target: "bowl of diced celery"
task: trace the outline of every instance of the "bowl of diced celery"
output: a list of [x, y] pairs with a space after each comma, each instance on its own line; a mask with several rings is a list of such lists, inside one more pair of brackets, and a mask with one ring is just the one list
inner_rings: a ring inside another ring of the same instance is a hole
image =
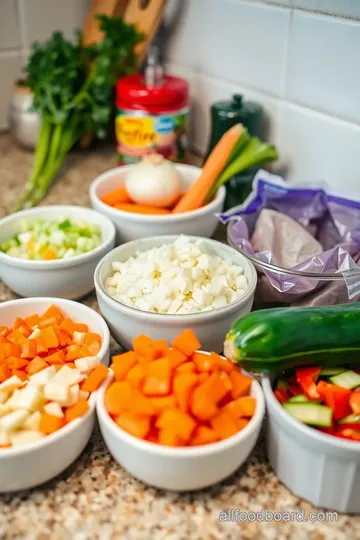
[[103, 256], [113, 248], [115, 243], [115, 227], [109, 219], [93, 210], [75, 206], [60, 205], [56, 206], [40, 207], [15, 213], [0, 220], [0, 277], [8, 287], [21, 296], [52, 296], [72, 299], [81, 298], [93, 289], [93, 277], [96, 266]]

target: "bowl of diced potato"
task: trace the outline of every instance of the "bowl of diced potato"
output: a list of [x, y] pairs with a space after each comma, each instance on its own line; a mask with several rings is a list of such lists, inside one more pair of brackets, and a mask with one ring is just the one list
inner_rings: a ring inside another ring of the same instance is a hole
[[0, 305], [0, 493], [9, 492], [30, 488], [48, 481], [62, 472], [78, 457], [90, 438], [95, 420], [95, 396], [97, 389], [108, 374], [109, 350], [109, 331], [103, 318], [89, 307], [69, 300], [54, 298], [32, 298], [9, 301]]

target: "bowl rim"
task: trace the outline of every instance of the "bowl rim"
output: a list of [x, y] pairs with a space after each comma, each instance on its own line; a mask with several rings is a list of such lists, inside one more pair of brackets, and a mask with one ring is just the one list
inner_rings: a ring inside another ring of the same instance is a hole
[[[90, 409], [82, 417], [77, 418], [54, 433], [47, 435], [43, 438], [33, 442], [18, 446], [0, 449], [0, 462], [2, 458], [13, 458], [45, 447], [54, 443], [67, 434], [71, 434], [83, 422], [93, 413], [96, 407], [96, 397], [97, 391], [90, 394], [88, 401]], [[90, 311], [94, 313], [103, 331], [104, 336], [100, 350], [98, 354], [102, 361], [109, 348], [110, 342], [110, 333], [107, 324], [101, 315], [91, 308], [84, 304], [67, 299], [48, 297], [34, 297], [30, 298], [23, 298], [6, 301], [0, 304], [0, 311], [16, 304], [23, 304], [40, 303], [50, 305], [58, 303], [60, 308], [64, 305], [70, 306], [74, 304], [80, 305], [85, 311]]]
[[140, 310], [125, 304], [113, 298], [106, 290], [100, 279], [100, 273], [103, 266], [109, 257], [115, 252], [120, 251], [125, 247], [134, 246], [141, 242], [154, 241], [154, 240], [165, 243], [172, 243], [181, 235], [160, 235], [131, 241], [116, 247], [105, 255], [98, 264], [95, 270], [94, 277], [95, 290], [102, 298], [118, 311], [118, 307], [130, 316], [138, 316], [145, 319], [152, 317], [153, 320], [157, 319], [160, 321], [177, 321], [186, 319], [188, 322], [194, 321], [201, 316], [205, 319], [217, 317], [235, 309], [239, 303], [245, 303], [254, 295], [257, 283], [257, 274], [254, 265], [236, 250], [227, 244], [221, 242], [210, 238], [200, 237], [189, 235], [183, 235], [192, 240], [201, 240], [235, 253], [237, 257], [244, 259], [248, 265], [251, 273], [251, 281], [243, 296], [242, 296], [225, 306], [207, 311], [185, 314], [154, 313], [154, 312]]
[[263, 374], [261, 382], [265, 398], [266, 406], [272, 408], [277, 417], [278, 421], [285, 425], [290, 429], [297, 431], [315, 443], [327, 444], [329, 448], [335, 450], [354, 451], [354, 450], [360, 453], [360, 443], [356, 441], [346, 440], [323, 433], [310, 426], [304, 424], [286, 412], [275, 397], [272, 387], [271, 378], [277, 374]]
[[[163, 223], [169, 220], [173, 223], [181, 222], [193, 217], [199, 217], [213, 211], [215, 211], [218, 205], [224, 202], [226, 194], [226, 190], [224, 186], [220, 186], [211, 202], [204, 206], [198, 209], [176, 214], [153, 215], [149, 214], [136, 214], [114, 208], [102, 202], [96, 192], [97, 188], [107, 180], [113, 176], [115, 176], [119, 173], [126, 173], [126, 171], [132, 169], [135, 165], [126, 165], [110, 169], [100, 175], [90, 184], [89, 193], [91, 201], [97, 203], [102, 211], [106, 211], [115, 218], [120, 217], [126, 220], [149, 223]], [[174, 163], [175, 167], [181, 172], [182, 169], [197, 171], [201, 172], [202, 168], [192, 165]]]
[[47, 205], [23, 210], [6, 216], [0, 220], [0, 228], [8, 223], [22, 219], [26, 219], [26, 216], [39, 214], [39, 218], [43, 211], [50, 211], [55, 213], [63, 211], [65, 215], [71, 218], [71, 211], [88, 213], [96, 216], [109, 230], [107, 238], [103, 239], [102, 243], [91, 251], [66, 259], [59, 259], [46, 261], [42, 260], [28, 260], [15, 257], [8, 255], [0, 250], [0, 262], [9, 266], [14, 266], [25, 269], [32, 270], [55, 270], [66, 267], [67, 268], [84, 263], [101, 254], [103, 250], [109, 248], [115, 242], [116, 230], [114, 223], [105, 215], [93, 209], [76, 205]]
[[[96, 410], [100, 426], [103, 422], [115, 437], [119, 438], [140, 450], [150, 454], [156, 454], [160, 456], [178, 459], [196, 457], [200, 457], [224, 451], [241, 443], [252, 435], [262, 424], [265, 414], [265, 398], [260, 384], [253, 375], [242, 369], [243, 373], [251, 377], [257, 405], [254, 415], [243, 429], [226, 439], [212, 443], [191, 447], [170, 447], [137, 438], [116, 425], [106, 410], [104, 403], [104, 398], [105, 392], [114, 377], [114, 373], [109, 368], [109, 375], [102, 384], [97, 392], [96, 399]], [[200, 350], [200, 352], [209, 355], [209, 352]]]

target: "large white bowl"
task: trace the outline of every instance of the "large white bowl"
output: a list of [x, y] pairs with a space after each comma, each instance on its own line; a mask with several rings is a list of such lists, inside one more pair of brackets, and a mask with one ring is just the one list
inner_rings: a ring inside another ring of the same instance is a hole
[[[159, 236], [130, 242], [116, 248], [105, 256], [98, 265], [95, 272], [95, 288], [100, 309], [105, 318], [116, 341], [127, 349], [131, 348], [133, 338], [143, 333], [154, 339], [166, 339], [169, 343], [185, 329], [190, 328], [195, 332], [203, 348], [210, 351], [222, 352], [223, 348], [224, 337], [233, 321], [239, 317], [250, 312], [253, 302], [257, 279], [257, 275], [254, 266], [241, 254], [229, 246], [214, 240], [202, 238], [208, 252], [219, 256], [243, 267], [244, 273], [248, 280], [248, 288], [243, 296], [228, 306], [210, 311], [184, 315], [179, 315], [152, 313], [135, 309], [117, 301], [108, 294], [105, 288], [105, 281], [112, 273], [112, 263], [116, 261], [125, 261], [139, 251], [144, 251], [155, 247], [174, 242], [179, 236]], [[189, 236], [194, 241], [200, 238]]]
[[[219, 189], [213, 201], [200, 209], [179, 214], [159, 215], [144, 215], [126, 212], [109, 206], [101, 201], [100, 197], [124, 184], [127, 175], [135, 165], [128, 165], [109, 170], [98, 177], [90, 186], [90, 196], [92, 207], [112, 220], [117, 230], [117, 244], [139, 239], [160, 235], [177, 234], [196, 235], [206, 237], [211, 237], [219, 223], [216, 214], [222, 212], [226, 193], [224, 186]], [[189, 165], [175, 164], [182, 177], [184, 192], [194, 182], [201, 172], [200, 168]]]
[[37, 261], [20, 259], [8, 255], [0, 251], [0, 277], [9, 288], [19, 295], [24, 297], [45, 296], [54, 296], [62, 298], [75, 299], [80, 298], [89, 293], [93, 288], [93, 277], [96, 266], [103, 256], [115, 246], [115, 228], [112, 222], [106, 217], [88, 208], [66, 205], [44, 206], [15, 213], [0, 220], [0, 243], [9, 239], [15, 234], [19, 232], [19, 220], [53, 219], [59, 216], [70, 218], [79, 218], [91, 223], [100, 225], [103, 240], [100, 246], [87, 253], [75, 256], [71, 258], [46, 261]]
[[[38, 441], [22, 446], [5, 449], [0, 449], [0, 492], [10, 492], [29, 488], [43, 483], [57, 476], [75, 461], [86, 445], [90, 438], [96, 417], [95, 410], [96, 397], [95, 392], [89, 399], [90, 410], [82, 417], [75, 420], [58, 431]], [[109, 332], [106, 324], [100, 315], [90, 308], [82, 304], [68, 300], [63, 300], [56, 298], [34, 298], [9, 301], [0, 304], [0, 326], [10, 326], [14, 321], [16, 317], [26, 317], [37, 312], [42, 313], [52, 304], [57, 305], [65, 315], [88, 325], [89, 329], [99, 334], [102, 339], [102, 345], [98, 355], [107, 367], [109, 363]]]
[[256, 412], [246, 427], [238, 433], [222, 441], [202, 446], [182, 448], [172, 448], [141, 440], [131, 435], [117, 426], [105, 409], [104, 400], [105, 391], [113, 378], [112, 373], [98, 391], [96, 407], [100, 428], [106, 444], [114, 459], [132, 475], [143, 482], [157, 488], [180, 491], [188, 491], [202, 489], [221, 481], [235, 472], [246, 460], [254, 447], [260, 432], [265, 410], [265, 404], [263, 394], [259, 383], [253, 378], [251, 393], [257, 400]]
[[266, 434], [268, 458], [275, 473], [282, 483], [297, 496], [307, 500], [317, 506], [339, 512], [354, 513], [360, 513], [360, 443], [349, 441], [322, 433], [300, 422], [287, 413], [277, 400], [272, 389], [273, 376], [265, 375], [262, 380], [262, 385], [265, 397], [267, 410], [267, 430]]

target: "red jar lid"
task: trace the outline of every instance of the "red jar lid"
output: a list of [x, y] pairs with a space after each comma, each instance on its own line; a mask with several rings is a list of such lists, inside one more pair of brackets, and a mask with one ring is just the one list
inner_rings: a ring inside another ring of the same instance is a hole
[[151, 112], [171, 111], [177, 108], [182, 108], [188, 105], [189, 95], [189, 85], [186, 80], [167, 75], [164, 76], [163, 84], [150, 87], [145, 84], [144, 79], [142, 75], [136, 74], [137, 75], [126, 76], [118, 81], [116, 87], [116, 103], [119, 108], [134, 110], [147, 110]]

